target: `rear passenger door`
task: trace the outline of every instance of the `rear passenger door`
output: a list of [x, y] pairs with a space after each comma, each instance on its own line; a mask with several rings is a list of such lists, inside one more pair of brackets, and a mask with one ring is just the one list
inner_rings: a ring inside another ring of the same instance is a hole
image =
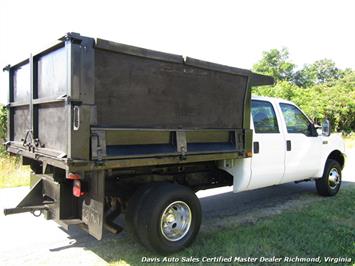
[[254, 189], [272, 185], [279, 184], [283, 176], [285, 168], [284, 169], [285, 157], [285, 140], [283, 135], [280, 130], [278, 120], [278, 115], [275, 111], [275, 108], [271, 102], [262, 100], [252, 100], [252, 118], [254, 127], [253, 144], [253, 153], [251, 171], [252, 173], [248, 189]]

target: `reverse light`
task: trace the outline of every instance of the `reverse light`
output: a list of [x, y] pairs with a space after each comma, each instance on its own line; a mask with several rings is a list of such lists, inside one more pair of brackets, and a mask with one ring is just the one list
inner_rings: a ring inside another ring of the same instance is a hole
[[85, 195], [85, 193], [86, 192], [82, 191], [82, 185], [80, 180], [74, 180], [73, 183], [73, 195], [76, 197], [80, 197]]

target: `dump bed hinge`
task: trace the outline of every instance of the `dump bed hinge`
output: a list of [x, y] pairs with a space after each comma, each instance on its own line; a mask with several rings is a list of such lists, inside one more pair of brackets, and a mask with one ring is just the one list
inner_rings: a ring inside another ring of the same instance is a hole
[[35, 149], [39, 147], [44, 148], [45, 146], [45, 145], [41, 143], [41, 141], [37, 138], [34, 139], [32, 130], [27, 130], [26, 133], [25, 138], [23, 138], [20, 140], [24, 143], [21, 144], [25, 147], [27, 147], [29, 151], [35, 152]]
[[8, 65], [7, 65], [3, 68], [3, 72], [8, 71], [10, 70], [11, 66], [9, 63]]
[[80, 34], [78, 33], [72, 32], [68, 32], [66, 35], [58, 39], [61, 41], [69, 41], [80, 44], [82, 42], [82, 38]]
[[182, 131], [176, 131], [176, 136], [177, 152], [180, 153], [180, 160], [186, 160], [187, 144], [186, 136], [186, 132]]

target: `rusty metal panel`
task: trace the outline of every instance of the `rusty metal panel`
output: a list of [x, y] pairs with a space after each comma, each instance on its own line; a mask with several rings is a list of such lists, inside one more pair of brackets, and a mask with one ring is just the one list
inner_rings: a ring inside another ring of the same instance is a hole
[[186, 129], [199, 128], [242, 128], [242, 123], [244, 106], [243, 102], [245, 93], [247, 89], [247, 76], [235, 75], [223, 72], [203, 69], [197, 67], [146, 58], [96, 49], [95, 61], [96, 67], [95, 96], [96, 100], [98, 125], [110, 127], [168, 128], [182, 128]]

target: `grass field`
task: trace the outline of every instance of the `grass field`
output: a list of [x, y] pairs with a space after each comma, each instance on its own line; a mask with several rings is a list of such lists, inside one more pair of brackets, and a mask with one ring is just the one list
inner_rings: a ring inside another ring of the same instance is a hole
[[30, 172], [30, 168], [27, 166], [22, 166], [20, 161], [19, 158], [11, 156], [5, 155], [1, 155], [0, 158], [0, 188], [16, 187], [21, 186], [29, 186], [30, 176], [29, 177]]
[[[326, 265], [324, 257], [345, 257], [352, 258], [351, 265], [355, 263], [355, 212], [354, 208], [355, 196], [355, 185], [350, 185], [340, 191], [336, 197], [324, 198], [312, 204], [287, 211], [272, 217], [262, 219], [250, 224], [234, 224], [227, 228], [200, 232], [195, 243], [189, 248], [168, 258], [176, 258], [180, 259], [192, 257], [196, 258], [220, 256], [227, 257], [283, 257], [321, 257], [322, 265]], [[111, 265], [140, 265], [143, 257], [158, 258], [161, 262], [164, 258], [148, 252], [129, 238], [115, 240], [103, 241], [97, 246], [90, 249]], [[152, 263], [158, 265], [167, 265], [164, 263]], [[213, 263], [209, 265], [218, 265]]]

